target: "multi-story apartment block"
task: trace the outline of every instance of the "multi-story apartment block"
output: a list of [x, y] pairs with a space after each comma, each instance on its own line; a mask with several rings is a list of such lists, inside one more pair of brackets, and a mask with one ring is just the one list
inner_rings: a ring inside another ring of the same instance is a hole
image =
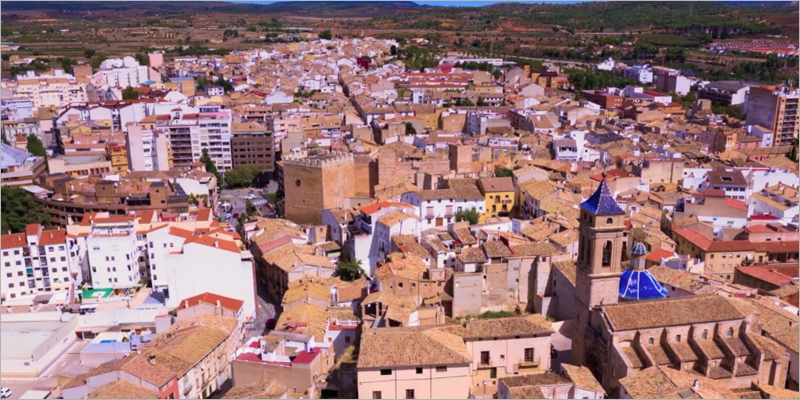
[[72, 75], [64, 74], [62, 70], [55, 70], [53, 75], [41, 75], [37, 76], [33, 71], [28, 71], [26, 75], [17, 76], [16, 81], [16, 86], [12, 88], [12, 93], [16, 96], [27, 98], [33, 101], [33, 107], [62, 107], [74, 102], [82, 102], [87, 101], [86, 88], [86, 84], [78, 82]]
[[241, 165], [248, 165], [256, 167], [263, 173], [272, 173], [275, 169], [275, 158], [274, 151], [273, 134], [258, 123], [252, 121], [245, 123], [233, 123], [231, 130], [231, 150], [233, 165], [234, 168]]
[[21, 297], [30, 294], [63, 290], [68, 290], [72, 285], [76, 285], [82, 282], [83, 273], [82, 268], [86, 253], [86, 246], [83, 238], [69, 236], [65, 230], [43, 230], [40, 224], [29, 224], [24, 233], [2, 235], [2, 268], [3, 272], [2, 297], [4, 301]]
[[97, 85], [106, 85], [112, 87], [119, 87], [123, 88], [132, 87], [139, 87], [141, 84], [150, 80], [160, 82], [161, 78], [160, 74], [147, 66], [140, 65], [138, 61], [132, 57], [127, 56], [121, 59], [107, 59], [102, 62], [99, 69], [92, 78], [93, 83]]
[[160, 130], [146, 130], [139, 126], [134, 125], [128, 127], [127, 135], [126, 139], [128, 166], [130, 170], [141, 171], [162, 171], [167, 170], [173, 167], [172, 153], [170, 149], [169, 139], [167, 133]]
[[800, 114], [798, 110], [799, 89], [783, 85], [777, 86], [757, 86], [751, 87], [748, 102], [747, 123], [751, 125], [760, 125], [773, 132], [773, 146], [782, 146], [791, 144], [798, 136], [798, 130], [800, 126]]
[[460, 211], [473, 210], [480, 214], [484, 213], [486, 203], [484, 196], [475, 186], [463, 185], [447, 189], [425, 190], [406, 193], [401, 196], [401, 200], [405, 203], [415, 206], [420, 220], [420, 230], [424, 231], [430, 228], [445, 229], [448, 224], [455, 222], [455, 214]]
[[234, 168], [231, 153], [231, 114], [229, 110], [185, 114], [179, 109], [175, 109], [168, 115], [157, 116], [155, 126], [168, 134], [170, 141], [169, 145], [173, 155], [173, 164], [177, 167], [187, 167], [198, 161], [202, 156], [203, 150], [207, 150], [216, 167], [222, 172]]
[[137, 244], [137, 236], [133, 217], [99, 217], [90, 216], [88, 221], [93, 228], [87, 239], [87, 246], [91, 271], [91, 284], [94, 289], [116, 288], [129, 288], [137, 286], [141, 278], [139, 263], [140, 250]]

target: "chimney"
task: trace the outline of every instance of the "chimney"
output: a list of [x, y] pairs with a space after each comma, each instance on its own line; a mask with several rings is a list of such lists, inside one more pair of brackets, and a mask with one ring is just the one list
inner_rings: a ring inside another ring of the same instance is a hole
[[149, 361], [151, 365], [156, 365], [156, 356], [154, 355], [149, 355], [148, 360]]

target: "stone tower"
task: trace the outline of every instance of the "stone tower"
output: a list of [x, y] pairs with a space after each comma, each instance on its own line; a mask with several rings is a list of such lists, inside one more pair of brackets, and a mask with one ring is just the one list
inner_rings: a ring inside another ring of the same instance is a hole
[[577, 317], [572, 345], [573, 364], [585, 365], [594, 371], [602, 371], [604, 365], [589, 365], [603, 363], [605, 358], [598, 354], [591, 355], [592, 349], [596, 347], [594, 341], [600, 316], [596, 311], [600, 305], [616, 304], [618, 300], [618, 290], [622, 271], [621, 264], [624, 240], [624, 212], [618, 205], [610, 193], [604, 176], [603, 180], [593, 195], [580, 205], [579, 251], [577, 263], [576, 290], [576, 300], [575, 304]]
[[338, 152], [319, 151], [315, 154], [304, 157], [288, 157], [283, 160], [283, 176], [285, 195], [285, 218], [299, 224], [321, 224], [321, 210], [342, 207], [345, 199], [354, 196], [354, 158], [353, 154]]

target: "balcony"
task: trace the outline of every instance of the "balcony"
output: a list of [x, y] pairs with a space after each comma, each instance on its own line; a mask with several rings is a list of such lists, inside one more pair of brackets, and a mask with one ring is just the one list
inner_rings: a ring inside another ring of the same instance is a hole
[[514, 365], [513, 368], [515, 372], [524, 371], [530, 369], [536, 369], [540, 367], [541, 360], [538, 357], [533, 359], [533, 361], [523, 361]]

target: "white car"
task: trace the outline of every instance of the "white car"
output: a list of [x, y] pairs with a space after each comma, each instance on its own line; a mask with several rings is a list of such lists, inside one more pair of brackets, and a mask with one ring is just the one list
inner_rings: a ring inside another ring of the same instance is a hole
[[228, 220], [232, 218], [232, 217], [231, 213], [227, 213], [226, 215], [226, 219], [228, 219]]
[[251, 193], [249, 194], [245, 197], [245, 200], [252, 200], [256, 199], [256, 195]]
[[0, 398], [4, 399], [9, 397], [12, 395], [12, 391], [11, 389], [6, 387], [2, 387], [0, 390]]

